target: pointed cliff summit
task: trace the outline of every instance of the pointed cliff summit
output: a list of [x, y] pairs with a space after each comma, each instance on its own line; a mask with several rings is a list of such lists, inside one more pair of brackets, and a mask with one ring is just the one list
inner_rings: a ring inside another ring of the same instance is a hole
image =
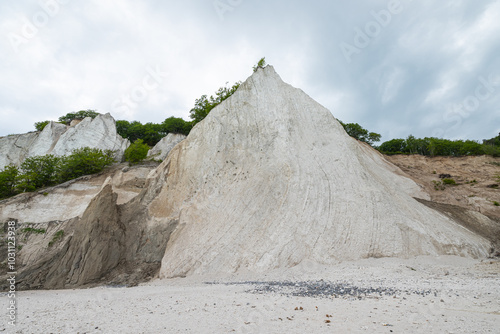
[[258, 70], [228, 99], [217, 107], [191, 131], [189, 136], [172, 150], [167, 158], [151, 177], [148, 197], [152, 200], [148, 209], [150, 219], [177, 225], [170, 237], [161, 266], [160, 277], [174, 277], [183, 275], [237, 271], [243, 268], [254, 271], [293, 266], [305, 260], [326, 263], [370, 257], [404, 257], [449, 254], [474, 257], [487, 256], [490, 245], [488, 241], [474, 234], [443, 215], [425, 206], [413, 198], [428, 198], [417, 185], [370, 147], [350, 137], [330, 112], [302, 91], [283, 82], [271, 65]]

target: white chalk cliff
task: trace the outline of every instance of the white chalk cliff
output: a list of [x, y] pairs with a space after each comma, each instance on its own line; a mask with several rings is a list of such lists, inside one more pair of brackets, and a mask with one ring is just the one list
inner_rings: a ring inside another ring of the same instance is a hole
[[97, 116], [95, 119], [89, 117], [74, 126], [69, 127], [65, 125], [54, 122], [50, 122], [41, 132], [35, 132], [24, 134], [7, 136], [0, 138], [0, 169], [9, 164], [13, 164], [19, 166], [26, 158], [41, 155], [51, 154], [59, 156], [68, 155], [75, 149], [86, 147], [98, 148], [104, 150], [109, 149], [115, 151], [117, 160], [121, 160], [125, 150], [130, 144], [128, 140], [123, 138], [117, 134], [116, 129], [115, 121], [109, 113]]
[[152, 148], [148, 152], [147, 157], [157, 160], [164, 160], [167, 156], [170, 151], [180, 142], [186, 138], [186, 136], [182, 134], [169, 133], [168, 135], [164, 137]]
[[[458, 215], [447, 214], [448, 208], [435, 209], [423, 204], [430, 198], [418, 185], [371, 147], [348, 136], [332, 114], [302, 91], [284, 83], [272, 67], [257, 70], [233, 95], [210, 112], [206, 119], [196, 125], [187, 138], [175, 145], [162, 163], [130, 167], [119, 164], [98, 175], [88, 176], [33, 193], [26, 193], [0, 201], [0, 222], [16, 221], [21, 248], [16, 257], [18, 289], [40, 289], [72, 288], [100, 284], [134, 284], [159, 276], [164, 278], [198, 274], [232, 273], [245, 270], [257, 272], [309, 263], [331, 264], [340, 261], [371, 257], [411, 257], [419, 255], [455, 255], [478, 258], [488, 256], [500, 242], [497, 236], [495, 222], [477, 212]], [[123, 151], [127, 143], [117, 135], [112, 118], [104, 114], [94, 120], [86, 119], [71, 129], [52, 123], [41, 133], [18, 136], [16, 140], [19, 150], [7, 151], [11, 157], [46, 152], [61, 154], [84, 145]], [[6, 264], [7, 248], [5, 242], [0, 248], [0, 270]], [[175, 144], [167, 138], [157, 148], [163, 152]], [[0, 275], [0, 290], [7, 288], [6, 276]], [[477, 234], [468, 230], [469, 220], [474, 220]], [[27, 227], [46, 231], [42, 233], [25, 232]]]
[[217, 107], [193, 129], [187, 138], [173, 149], [167, 158], [151, 176], [150, 186], [156, 190], [148, 214], [155, 220], [179, 222], [168, 243], [161, 265], [160, 277], [172, 277], [204, 273], [233, 272], [241, 269], [259, 271], [296, 265], [306, 260], [324, 263], [370, 257], [404, 257], [449, 254], [476, 257], [487, 256], [491, 243], [467, 230], [450, 219], [416, 201], [414, 197], [428, 198], [415, 183], [406, 177], [372, 148], [349, 137], [329, 111], [300, 90], [284, 83], [272, 66], [257, 71], [228, 99]]

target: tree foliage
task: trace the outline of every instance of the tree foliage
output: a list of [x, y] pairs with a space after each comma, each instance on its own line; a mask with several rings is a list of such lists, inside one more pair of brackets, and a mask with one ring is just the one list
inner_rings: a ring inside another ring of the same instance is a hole
[[103, 170], [107, 166], [115, 163], [114, 152], [110, 150], [102, 150], [97, 148], [83, 147], [85, 148], [76, 149], [68, 156], [61, 158], [60, 171], [60, 181], [64, 182], [81, 176], [97, 173]]
[[101, 115], [94, 110], [88, 109], [86, 110], [81, 110], [77, 112], [73, 112], [69, 113], [64, 116], [59, 117], [58, 121], [62, 123], [68, 124], [73, 120], [78, 119], [76, 120], [81, 120], [87, 117], [95, 118], [99, 115]]
[[373, 132], [370, 132], [366, 129], [365, 129], [357, 123], [343, 123], [343, 122], [339, 120], [339, 122], [344, 128], [347, 133], [348, 134], [352, 137], [359, 140], [367, 143], [372, 146], [376, 142], [380, 141], [381, 137], [381, 135], [377, 133]]
[[195, 100], [195, 106], [190, 111], [190, 117], [193, 121], [193, 125], [199, 122], [205, 118], [212, 109], [231, 96], [238, 89], [242, 82], [236, 82], [233, 86], [229, 87], [222, 87], [216, 92], [214, 96], [207, 97], [207, 95], [202, 95], [199, 99]]
[[101, 171], [107, 166], [115, 162], [113, 152], [109, 150], [104, 151], [94, 148], [85, 147], [80, 149], [74, 150], [69, 156], [59, 157], [52, 155], [36, 156], [25, 159], [19, 168], [13, 165], [9, 165], [0, 171], [0, 199], [6, 198], [24, 192], [34, 191], [40, 188], [51, 186], [85, 175], [93, 174]]
[[254, 67], [253, 65], [253, 72], [255, 72], [259, 69], [257, 68], [264, 68], [267, 64], [265, 60], [265, 57], [264, 57], [260, 59]]
[[488, 140], [483, 140], [483, 147], [485, 154], [491, 155], [492, 156], [499, 157], [500, 155], [500, 134], [496, 137], [492, 138]]
[[43, 156], [37, 156], [26, 158], [20, 166], [20, 172], [16, 180], [16, 188], [21, 192], [33, 191], [39, 188], [53, 185], [57, 183], [58, 176], [61, 158], [51, 155], [45, 155]]
[[487, 140], [483, 140], [483, 144], [492, 146], [496, 146], [500, 147], [500, 132], [498, 136]]
[[51, 122], [47, 120], [46, 121], [36, 122], [34, 125], [37, 131], [43, 131], [43, 130], [47, 124], [48, 125]]
[[19, 169], [13, 165], [6, 165], [3, 170], [0, 171], [0, 199], [6, 198], [12, 196], [16, 194], [16, 180], [19, 173]]
[[130, 162], [133, 163], [137, 163], [145, 159], [149, 150], [149, 146], [148, 145], [144, 143], [142, 139], [138, 139], [133, 143], [126, 149], [124, 154], [125, 158], [125, 160]]
[[471, 140], [456, 140], [442, 139], [433, 137], [417, 138], [411, 135], [404, 139], [395, 139], [382, 143], [378, 148], [382, 153], [389, 154], [418, 154], [428, 156], [467, 156], [489, 154], [488, 152], [487, 145]]
[[147, 145], [152, 147], [157, 143], [165, 136], [169, 133], [176, 133], [188, 135], [192, 127], [192, 122], [187, 122], [181, 118], [169, 117], [159, 124], [151, 123], [143, 124], [137, 121], [130, 122], [125, 120], [120, 120], [116, 121], [117, 133], [124, 138], [129, 139], [132, 143], [141, 138]]
[[162, 124], [163, 130], [164, 132], [169, 133], [174, 133], [188, 135], [193, 126], [193, 122], [188, 122], [181, 118], [177, 118], [172, 116], [164, 120]]

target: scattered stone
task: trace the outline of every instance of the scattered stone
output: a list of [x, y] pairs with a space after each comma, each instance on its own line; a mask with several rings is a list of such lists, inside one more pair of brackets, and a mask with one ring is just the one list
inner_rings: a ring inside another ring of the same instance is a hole
[[[253, 289], [247, 290], [247, 292], [259, 294], [276, 293], [286, 296], [322, 298], [330, 298], [334, 295], [346, 298], [354, 297], [356, 299], [361, 300], [367, 298], [393, 297], [398, 297], [403, 294], [408, 295], [414, 295], [427, 296], [432, 294], [437, 295], [436, 291], [428, 289], [428, 290], [409, 289], [403, 290], [386, 287], [358, 287], [346, 282], [329, 282], [321, 280], [322, 281], [299, 281], [295, 282], [289, 281], [270, 281], [268, 282], [254, 281], [219, 283], [213, 282], [205, 282], [205, 284], [245, 285], [254, 285]], [[297, 306], [294, 310], [301, 310]]]

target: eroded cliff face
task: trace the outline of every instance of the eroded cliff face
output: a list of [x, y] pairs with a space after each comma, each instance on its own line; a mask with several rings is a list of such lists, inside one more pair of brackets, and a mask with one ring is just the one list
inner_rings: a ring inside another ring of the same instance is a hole
[[[171, 225], [150, 220], [143, 200], [147, 174], [157, 165], [129, 167], [121, 165], [107, 170], [99, 175], [83, 177], [60, 186], [46, 189], [42, 193], [24, 194], [0, 202], [0, 211], [5, 225], [10, 221], [17, 222], [17, 238], [19, 249], [16, 263], [18, 274], [17, 279], [18, 289], [55, 289], [80, 287], [99, 284], [123, 284], [132, 285], [150, 278], [158, 273], [165, 248], [171, 232], [177, 224], [174, 220]], [[58, 200], [65, 195], [69, 200], [61, 204]], [[4, 251], [0, 262], [5, 265]], [[76, 208], [72, 208], [71, 202], [77, 203]], [[53, 208], [53, 212], [45, 212]]]
[[[201, 274], [233, 273], [241, 270], [257, 272], [294, 266], [304, 261], [326, 264], [369, 257], [410, 257], [420, 255], [455, 255], [479, 258], [490, 255], [492, 242], [474, 230], [490, 223], [485, 216], [469, 215], [474, 222], [441, 213], [425, 203], [431, 198], [424, 190], [372, 148], [349, 137], [330, 112], [301, 91], [283, 82], [271, 66], [256, 72], [228, 99], [217, 107], [191, 131], [190, 135], [175, 146], [160, 165], [134, 167], [116, 166], [96, 176], [86, 177], [36, 193], [24, 194], [0, 202], [0, 217], [3, 222], [17, 221], [19, 234], [27, 238], [19, 254], [19, 289], [80, 287], [97, 284], [134, 284], [157, 275], [164, 278]], [[65, 132], [66, 137], [64, 141], [71, 141], [72, 132]], [[59, 147], [74, 147], [62, 141]]]
[[26, 158], [41, 155], [51, 154], [59, 156], [69, 155], [74, 149], [85, 147], [98, 148], [104, 150], [110, 149], [116, 152], [116, 160], [121, 161], [125, 150], [130, 144], [128, 140], [123, 138], [117, 134], [115, 121], [109, 113], [108, 114], [100, 115], [93, 119], [89, 117], [73, 126], [68, 126], [54, 122], [50, 122], [42, 131], [4, 137], [0, 138], [0, 169], [7, 165], [12, 164], [19, 166]]

